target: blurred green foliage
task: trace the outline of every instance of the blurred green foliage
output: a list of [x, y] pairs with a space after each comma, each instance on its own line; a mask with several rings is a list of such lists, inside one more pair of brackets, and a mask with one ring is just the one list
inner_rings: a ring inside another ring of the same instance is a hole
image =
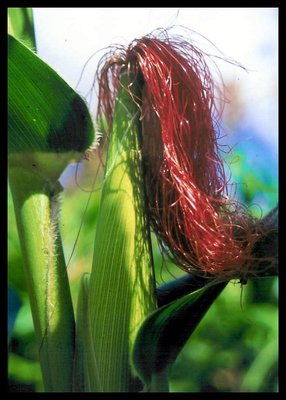
[[[250, 281], [244, 287], [234, 281], [229, 284], [212, 306], [178, 357], [172, 370], [170, 386], [171, 390], [177, 392], [278, 392], [278, 335], [277, 331], [278, 317], [278, 287], [277, 278], [264, 278]], [[91, 269], [93, 243], [100, 196], [100, 189], [91, 193], [94, 172], [98, 162], [95, 158], [85, 162], [75, 180], [75, 167], [70, 167], [70, 172], [65, 180], [65, 189], [62, 195], [60, 224], [66, 260], [73, 254], [68, 270], [74, 306], [76, 307], [78, 286], [81, 275]], [[12, 202], [9, 193], [9, 220], [8, 243], [9, 283], [18, 293], [23, 303], [17, 316], [9, 346], [9, 381], [10, 391], [43, 391], [32, 321], [21, 262], [21, 258]], [[165, 259], [164, 263], [153, 236], [154, 256], [157, 282], [161, 283], [182, 275], [182, 271]], [[267, 191], [270, 205], [276, 201], [277, 190]], [[250, 185], [249, 189], [253, 192], [262, 190], [260, 185]], [[78, 237], [81, 220], [83, 223]], [[89, 207], [85, 209], [90, 196]], [[250, 198], [255, 197], [254, 192]]]

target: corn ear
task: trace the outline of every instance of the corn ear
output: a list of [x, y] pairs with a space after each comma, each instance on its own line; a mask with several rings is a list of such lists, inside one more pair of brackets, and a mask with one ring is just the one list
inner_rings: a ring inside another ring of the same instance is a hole
[[138, 329], [145, 317], [156, 308], [152, 253], [148, 223], [145, 207], [145, 195], [143, 182], [142, 163], [139, 140], [140, 128], [138, 108], [124, 88], [119, 91], [116, 102], [112, 132], [109, 144], [105, 176], [95, 238], [93, 263], [90, 281], [89, 300], [89, 313], [96, 358], [102, 390], [113, 392], [137, 391], [131, 359], [132, 350]]

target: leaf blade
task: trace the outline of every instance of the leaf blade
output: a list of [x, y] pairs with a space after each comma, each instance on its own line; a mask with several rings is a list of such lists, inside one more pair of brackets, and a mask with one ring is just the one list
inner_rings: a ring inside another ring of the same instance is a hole
[[33, 50], [36, 48], [36, 43], [35, 38], [33, 18], [33, 13], [32, 8], [20, 8], [14, 7], [12, 8], [8, 8], [8, 32], [19, 39], [29, 47]]
[[[35, 54], [9, 34], [8, 40], [8, 146], [10, 163], [18, 163], [20, 157], [22, 163], [27, 163], [27, 154], [37, 153], [58, 154], [50, 164], [55, 164], [59, 163], [65, 166], [72, 159], [79, 159], [81, 155], [92, 143], [94, 136], [93, 124], [87, 107], [83, 99], [50, 67]], [[46, 160], [43, 164], [48, 164]]]
[[[155, 381], [154, 376], [164, 374], [164, 371], [169, 371], [176, 358], [186, 342], [201, 320], [213, 302], [225, 287], [227, 283], [223, 282], [212, 286], [202, 288], [184, 296], [160, 308], [151, 314], [143, 323], [138, 333], [134, 347], [133, 356], [134, 365], [140, 377], [149, 389], [152, 385], [152, 381]], [[156, 392], [159, 388], [153, 388]]]

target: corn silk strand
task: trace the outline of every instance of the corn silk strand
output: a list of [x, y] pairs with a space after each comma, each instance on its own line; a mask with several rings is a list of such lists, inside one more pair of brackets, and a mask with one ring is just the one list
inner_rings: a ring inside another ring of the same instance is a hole
[[[265, 256], [261, 259], [253, 253], [254, 245], [267, 233], [257, 219], [251, 216], [247, 207], [229, 196], [228, 185], [222, 153], [219, 143], [219, 121], [221, 114], [223, 99], [218, 97], [222, 92], [214, 80], [207, 62], [208, 56], [191, 42], [180, 36], [169, 36], [167, 31], [156, 31], [156, 35], [151, 34], [135, 40], [126, 47], [118, 45], [110, 48], [110, 52], [101, 59], [97, 72], [99, 100], [97, 114], [103, 125], [107, 123], [107, 134], [111, 131], [115, 100], [120, 86], [120, 76], [124, 72], [130, 76], [128, 90], [141, 113], [142, 129], [142, 149], [149, 218], [152, 228], [158, 239], [161, 249], [180, 267], [190, 273], [218, 280], [224, 280], [255, 276], [263, 268], [268, 268], [270, 261]], [[135, 82], [140, 84], [142, 89], [140, 98], [133, 93], [132, 87]]]

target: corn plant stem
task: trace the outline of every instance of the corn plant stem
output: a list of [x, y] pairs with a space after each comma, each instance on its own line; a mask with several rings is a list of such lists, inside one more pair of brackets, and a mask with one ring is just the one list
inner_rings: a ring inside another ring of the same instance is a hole
[[136, 335], [141, 324], [148, 314], [156, 308], [155, 293], [155, 284], [149, 226], [145, 210], [145, 198], [142, 169], [142, 161], [139, 142], [140, 128], [138, 110], [128, 93], [121, 89], [117, 99], [112, 132], [109, 144], [105, 178], [103, 189], [95, 239], [93, 265], [90, 279], [89, 302], [89, 307], [95, 355], [99, 369], [102, 391], [107, 392], [117, 392], [140, 391], [143, 386], [137, 384], [134, 378], [131, 363], [131, 354]]
[[74, 316], [67, 274], [60, 236], [57, 230], [57, 215], [53, 215], [55, 211], [52, 187], [39, 176], [23, 168], [11, 167], [9, 171], [9, 179], [13, 200], [16, 219], [23, 259], [23, 265], [26, 278], [39, 353], [39, 357], [45, 390], [52, 392], [66, 392], [71, 391], [74, 339]]

